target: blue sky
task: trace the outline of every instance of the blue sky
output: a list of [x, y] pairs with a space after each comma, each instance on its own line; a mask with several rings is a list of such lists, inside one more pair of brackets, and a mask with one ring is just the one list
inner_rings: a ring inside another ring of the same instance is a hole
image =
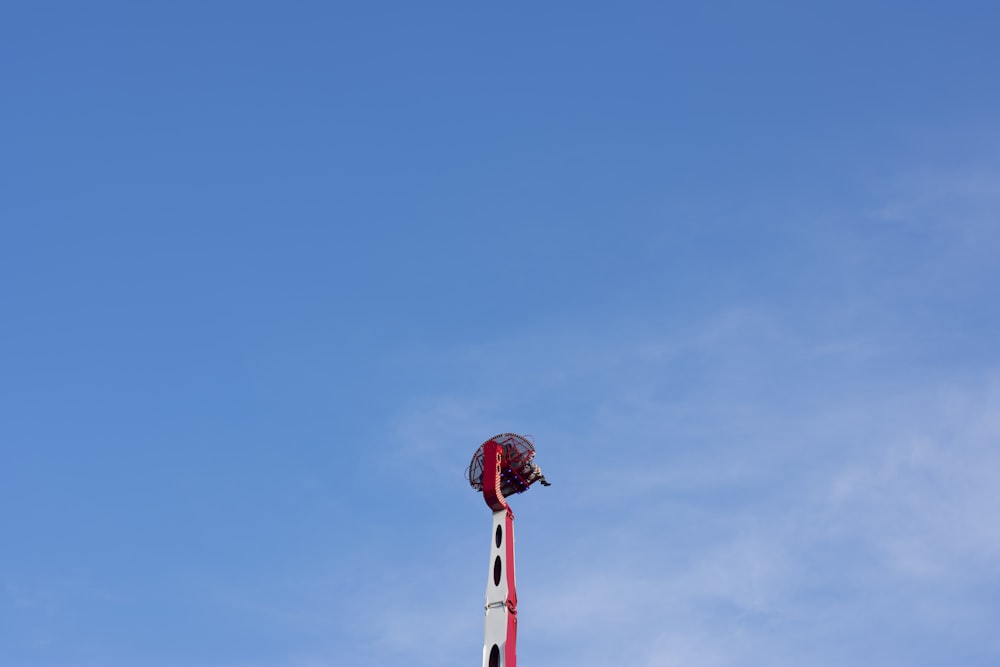
[[0, 128], [0, 657], [13, 667], [286, 667], [479, 664], [490, 525], [488, 511], [462, 476], [479, 443], [504, 430], [534, 435], [551, 486], [516, 498], [521, 663], [554, 667], [982, 666], [1000, 663], [1000, 390], [999, 313], [1000, 193], [1000, 9], [988, 2], [541, 3], [99, 2], [7, 3], [0, 11]]

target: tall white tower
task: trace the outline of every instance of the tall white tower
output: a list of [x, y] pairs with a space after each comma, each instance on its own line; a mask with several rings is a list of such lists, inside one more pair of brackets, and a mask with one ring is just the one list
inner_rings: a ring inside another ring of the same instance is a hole
[[486, 591], [485, 620], [485, 639], [483, 653], [483, 667], [516, 667], [517, 607], [514, 554], [513, 513], [506, 501], [507, 496], [526, 491], [533, 483], [540, 482], [545, 486], [550, 485], [534, 461], [535, 447], [526, 437], [506, 432], [487, 441], [475, 452], [467, 472], [467, 478], [474, 489], [482, 492], [486, 503], [493, 511], [489, 570]]

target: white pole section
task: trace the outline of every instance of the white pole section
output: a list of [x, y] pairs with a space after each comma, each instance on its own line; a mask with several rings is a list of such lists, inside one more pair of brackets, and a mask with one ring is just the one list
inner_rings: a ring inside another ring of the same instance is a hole
[[513, 513], [506, 509], [493, 512], [489, 570], [486, 592], [485, 621], [485, 638], [483, 658], [483, 667], [516, 667], [517, 600], [515, 583]]

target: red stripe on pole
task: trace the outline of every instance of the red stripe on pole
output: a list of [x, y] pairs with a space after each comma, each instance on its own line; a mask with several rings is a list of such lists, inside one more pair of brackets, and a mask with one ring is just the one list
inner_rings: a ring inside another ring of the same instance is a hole
[[507, 631], [504, 649], [505, 657], [505, 667], [516, 667], [517, 610], [517, 599], [515, 579], [514, 540], [513, 524], [514, 514], [508, 509], [506, 516], [505, 527], [507, 538], [505, 546], [507, 595], [506, 605], [507, 609]]

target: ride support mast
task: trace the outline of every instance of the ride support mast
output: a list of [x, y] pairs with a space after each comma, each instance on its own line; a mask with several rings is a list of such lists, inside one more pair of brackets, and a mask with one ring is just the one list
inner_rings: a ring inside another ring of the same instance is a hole
[[483, 667], [516, 667], [517, 607], [514, 549], [513, 513], [504, 496], [523, 492], [536, 482], [549, 485], [539, 467], [533, 462], [534, 446], [529, 440], [515, 434], [502, 434], [484, 443], [474, 456], [467, 475], [474, 489], [481, 490], [485, 501], [492, 511], [492, 523], [489, 572], [486, 591], [485, 618], [485, 637], [483, 653]]

